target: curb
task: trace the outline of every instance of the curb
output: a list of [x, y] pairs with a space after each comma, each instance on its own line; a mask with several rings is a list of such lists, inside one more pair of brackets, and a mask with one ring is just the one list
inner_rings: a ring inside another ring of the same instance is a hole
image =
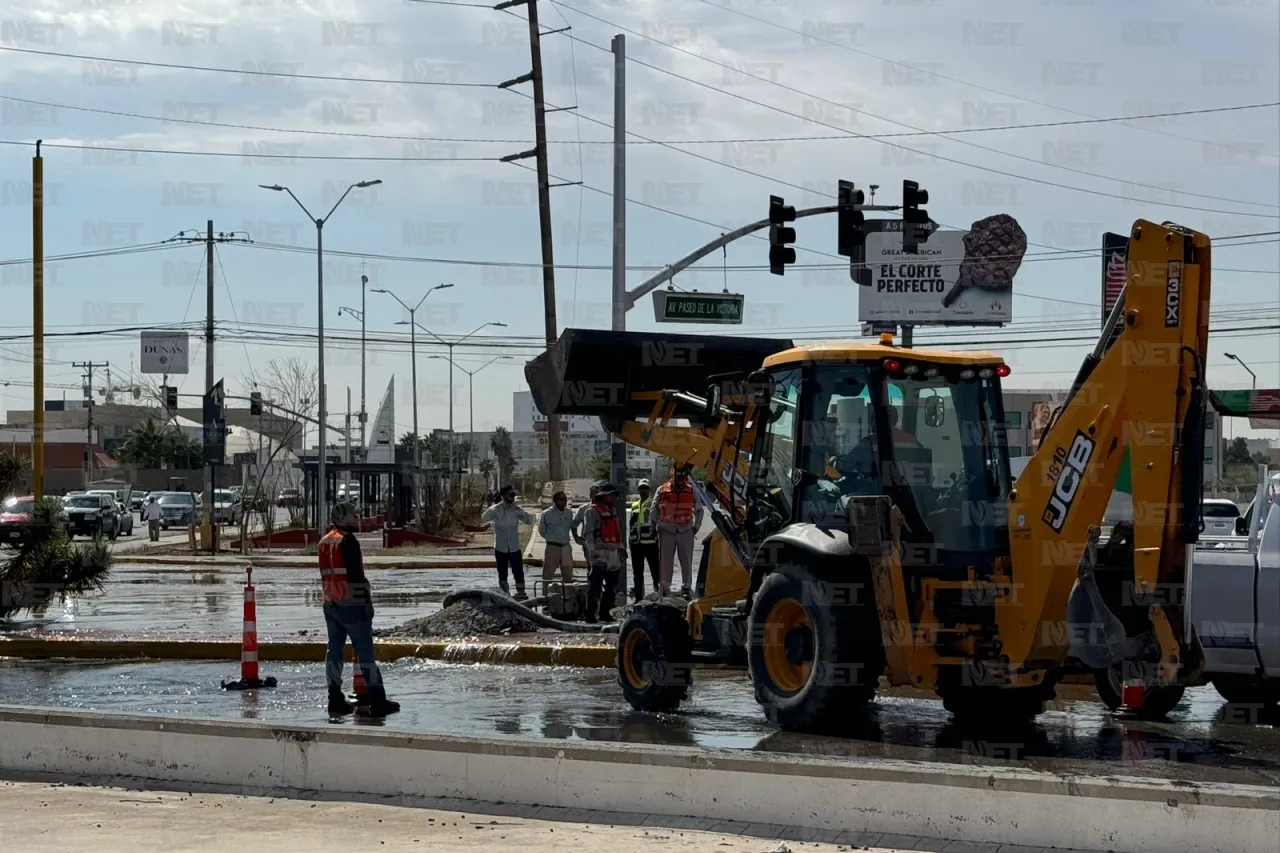
[[[442, 660], [457, 663], [474, 663], [591, 668], [614, 668], [616, 649], [612, 646], [563, 646], [550, 644], [498, 643], [475, 640], [433, 640], [419, 643], [399, 641], [375, 642], [378, 661], [387, 662], [408, 658]], [[241, 644], [237, 642], [203, 641], [146, 641], [18, 639], [0, 640], [0, 657], [33, 660], [67, 659], [72, 660], [114, 660], [187, 661], [206, 660], [237, 661], [241, 660]], [[320, 643], [282, 642], [263, 642], [258, 647], [259, 661], [317, 663], [324, 661], [326, 646]], [[345, 652], [348, 661], [351, 655], [349, 647]]]
[[[138, 565], [176, 565], [208, 569], [223, 567], [238, 568], [249, 562], [257, 568], [299, 568], [316, 569], [316, 556], [293, 557], [262, 555], [248, 555], [229, 557], [185, 556], [158, 556], [119, 554], [116, 558], [118, 563]], [[392, 560], [381, 560], [367, 558], [364, 564], [365, 570], [406, 569], [445, 570], [493, 568], [495, 564], [492, 557], [459, 556]]]

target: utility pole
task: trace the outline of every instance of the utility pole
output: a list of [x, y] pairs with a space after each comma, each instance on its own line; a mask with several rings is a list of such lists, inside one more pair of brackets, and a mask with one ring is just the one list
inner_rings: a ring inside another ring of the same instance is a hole
[[100, 368], [109, 368], [108, 363], [80, 362], [73, 362], [72, 367], [85, 370], [84, 388], [87, 417], [85, 455], [85, 488], [89, 488], [92, 481], [93, 465], [93, 384], [95, 371]]
[[33, 463], [33, 490], [36, 501], [44, 498], [45, 423], [44, 376], [44, 326], [43, 293], [44, 256], [43, 243], [43, 161], [40, 152], [42, 140], [37, 140], [35, 155], [32, 162], [32, 231], [33, 253], [33, 434], [32, 441]]
[[[613, 143], [614, 159], [613, 182], [612, 329], [616, 333], [626, 330], [626, 121], [625, 72], [625, 36], [617, 33], [612, 42], [614, 61], [614, 132]], [[610, 481], [620, 488], [625, 499], [630, 494], [627, 473], [627, 451], [625, 443], [615, 434], [611, 446]]]
[[[198, 232], [181, 232], [172, 240], [182, 242], [204, 242], [206, 247], [206, 292], [205, 353], [205, 394], [211, 393], [215, 384], [215, 362], [214, 357], [215, 335], [215, 245], [219, 243], [240, 242], [251, 242], [243, 232], [214, 232], [213, 219], [206, 222], [206, 230], [203, 237], [198, 236]], [[213, 550], [214, 506], [214, 490], [216, 474], [216, 465], [205, 464], [203, 529], [206, 533], [209, 548]], [[207, 433], [209, 425], [204, 424]]]
[[361, 375], [359, 420], [360, 428], [360, 443], [362, 451], [367, 447], [366, 424], [367, 420], [366, 395], [366, 301], [368, 278], [364, 273], [364, 264], [362, 260], [362, 268], [361, 283], [362, 287], [361, 300]]
[[[347, 411], [345, 421], [345, 462], [348, 467], [352, 463], [351, 448], [351, 391], [350, 386], [347, 386]], [[349, 467], [344, 471], [344, 500], [350, 500], [350, 472]]]
[[[522, 4], [528, 6], [528, 24], [530, 39], [531, 69], [529, 73], [499, 84], [499, 88], [507, 88], [525, 82], [532, 82], [535, 117], [535, 149], [503, 157], [501, 162], [512, 162], [533, 156], [535, 160], [538, 185], [541, 251], [542, 257], [545, 335], [548, 349], [555, 345], [558, 335], [556, 312], [553, 241], [550, 199], [550, 191], [553, 187], [550, 183], [546, 129], [546, 109], [537, 4], [538, 0], [507, 0], [493, 7], [498, 11]], [[557, 484], [564, 480], [564, 473], [561, 452], [561, 425], [557, 414], [547, 415], [548, 433], [548, 466], [551, 480]], [[582, 182], [556, 184], [555, 186], [567, 186]], [[567, 31], [568, 27], [547, 34]]]

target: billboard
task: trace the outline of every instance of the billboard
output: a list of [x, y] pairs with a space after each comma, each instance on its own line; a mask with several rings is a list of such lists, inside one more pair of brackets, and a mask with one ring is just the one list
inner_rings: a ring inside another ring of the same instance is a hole
[[1038, 451], [1045, 432], [1049, 424], [1053, 410], [1053, 404], [1049, 402], [1037, 402], [1032, 404], [1031, 413], [1032, 452]]
[[143, 374], [161, 374], [184, 375], [189, 372], [189, 337], [187, 333], [144, 331], [141, 334], [141, 348], [140, 369]]
[[900, 232], [870, 232], [866, 238], [866, 264], [869, 274], [860, 283], [859, 320], [864, 323], [983, 325], [1003, 324], [1012, 321], [1012, 283], [1027, 248], [1026, 234], [1011, 215], [1001, 214], [976, 221], [967, 232], [937, 231], [913, 253], [903, 252]]
[[1102, 313], [1102, 322], [1104, 326], [1109, 315], [1120, 295], [1127, 280], [1127, 262], [1128, 236], [1108, 232], [1103, 234], [1102, 251], [1102, 289], [1101, 293]]

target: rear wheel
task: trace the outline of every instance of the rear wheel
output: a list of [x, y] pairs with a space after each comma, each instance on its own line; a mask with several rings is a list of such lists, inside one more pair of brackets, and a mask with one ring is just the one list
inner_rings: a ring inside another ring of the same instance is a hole
[[770, 721], [788, 730], [836, 733], [857, 720], [874, 696], [884, 661], [874, 608], [844, 592], [867, 587], [849, 582], [836, 585], [827, 582], [807, 566], [787, 562], [761, 583], [752, 604], [747, 658], [756, 698]]
[[1212, 677], [1212, 685], [1222, 697], [1232, 704], [1273, 706], [1280, 703], [1280, 679], [1271, 679], [1240, 675], [1225, 674]]
[[[1166, 716], [1181, 702], [1185, 689], [1184, 685], [1151, 685], [1145, 685], [1141, 709], [1133, 709], [1136, 716], [1146, 719], [1157, 719]], [[1098, 670], [1094, 672], [1095, 687], [1100, 699], [1109, 710], [1115, 711], [1123, 707], [1123, 682], [1121, 666], [1114, 666], [1104, 670]]]
[[692, 681], [692, 643], [688, 625], [680, 608], [660, 603], [641, 603], [635, 607], [620, 628], [616, 660], [620, 684], [627, 700], [636, 710], [656, 712], [674, 711], [687, 697]]

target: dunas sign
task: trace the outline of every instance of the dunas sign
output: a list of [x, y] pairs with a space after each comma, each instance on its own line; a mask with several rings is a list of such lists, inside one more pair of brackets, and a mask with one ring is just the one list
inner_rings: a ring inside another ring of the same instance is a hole
[[141, 335], [141, 346], [140, 369], [143, 374], [159, 374], [184, 375], [189, 372], [189, 339], [186, 333], [143, 331]]

